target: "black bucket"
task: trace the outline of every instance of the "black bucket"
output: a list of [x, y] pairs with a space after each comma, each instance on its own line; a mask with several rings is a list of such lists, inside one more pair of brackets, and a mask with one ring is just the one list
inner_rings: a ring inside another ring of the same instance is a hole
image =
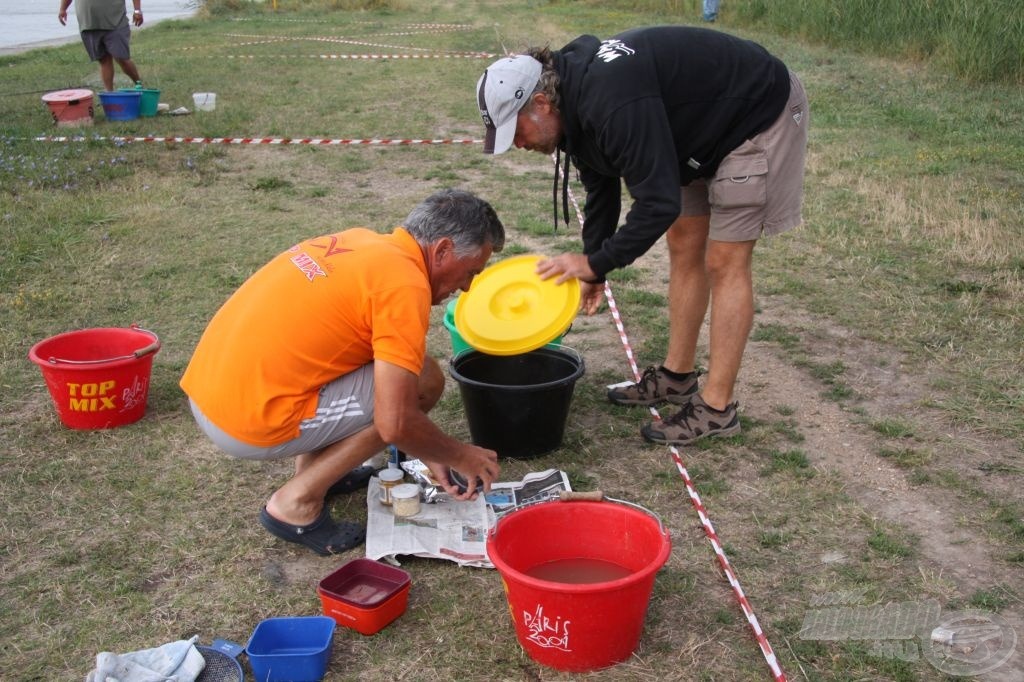
[[558, 448], [561, 444], [575, 383], [584, 372], [584, 362], [577, 352], [565, 348], [544, 347], [524, 354], [504, 356], [487, 355], [478, 351], [463, 352], [451, 360], [450, 375], [458, 382], [472, 438], [474, 444], [494, 450], [502, 457], [528, 459]]

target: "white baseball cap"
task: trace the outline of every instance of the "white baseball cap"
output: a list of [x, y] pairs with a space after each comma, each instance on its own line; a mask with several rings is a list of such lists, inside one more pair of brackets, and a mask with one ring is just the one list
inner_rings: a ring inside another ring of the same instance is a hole
[[517, 115], [528, 101], [538, 82], [542, 71], [542, 63], [527, 55], [519, 55], [500, 59], [487, 68], [477, 83], [478, 105], [486, 128], [484, 154], [501, 154], [508, 150], [512, 144], [516, 129]]

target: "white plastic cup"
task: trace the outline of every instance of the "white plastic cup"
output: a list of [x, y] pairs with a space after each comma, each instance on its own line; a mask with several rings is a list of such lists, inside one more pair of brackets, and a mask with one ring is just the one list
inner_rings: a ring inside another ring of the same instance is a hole
[[194, 103], [196, 109], [202, 111], [211, 111], [215, 110], [216, 104], [216, 93], [210, 92], [197, 92], [192, 95]]

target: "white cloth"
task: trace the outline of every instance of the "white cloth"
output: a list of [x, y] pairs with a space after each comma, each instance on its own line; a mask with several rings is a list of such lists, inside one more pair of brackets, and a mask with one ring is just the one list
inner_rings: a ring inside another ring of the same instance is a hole
[[194, 682], [205, 666], [205, 659], [195, 646], [198, 635], [188, 640], [180, 640], [149, 649], [123, 654], [117, 654], [110, 652], [100, 652], [96, 658], [96, 668], [87, 675], [86, 682]]

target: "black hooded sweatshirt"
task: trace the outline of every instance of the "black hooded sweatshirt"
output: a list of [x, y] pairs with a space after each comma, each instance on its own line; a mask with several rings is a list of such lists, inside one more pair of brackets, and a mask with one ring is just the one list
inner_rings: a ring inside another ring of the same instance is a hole
[[[787, 67], [758, 44], [720, 32], [700, 28], [667, 26], [631, 29], [603, 42], [586, 34], [553, 53], [560, 80], [559, 90], [563, 135], [560, 145], [576, 166], [587, 193], [583, 238], [584, 252], [599, 281], [612, 269], [626, 266], [643, 254], [663, 235], [680, 214], [680, 187], [699, 177], [711, 177], [724, 157], [746, 140], [769, 127], [780, 115], [789, 96], [790, 84]], [[616, 229], [621, 208], [620, 177], [634, 200], [623, 227]]]

